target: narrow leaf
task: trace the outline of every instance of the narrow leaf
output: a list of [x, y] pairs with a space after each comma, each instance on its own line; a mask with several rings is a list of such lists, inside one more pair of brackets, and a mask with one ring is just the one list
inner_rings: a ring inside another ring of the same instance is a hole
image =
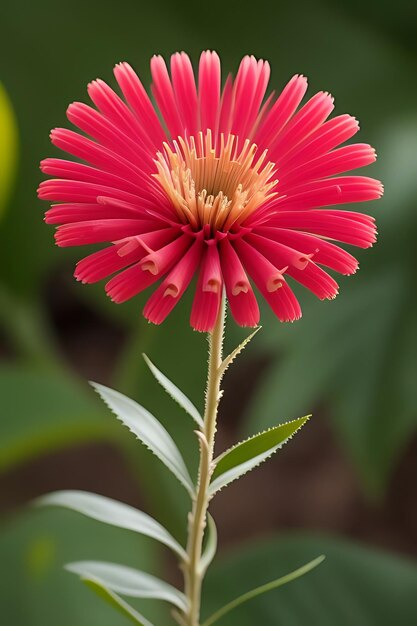
[[121, 613], [136, 625], [143, 626], [152, 626], [154, 625], [145, 618], [118, 595], [107, 588], [98, 580], [91, 578], [80, 578], [84, 583], [101, 598], [105, 600], [110, 605]]
[[220, 376], [223, 376], [225, 372], [230, 365], [240, 353], [252, 339], [262, 327], [258, 326], [246, 339], [242, 342], [225, 358], [220, 366]]
[[303, 566], [286, 575], [264, 585], [258, 587], [240, 596], [223, 607], [210, 616], [201, 626], [210, 626], [226, 615], [228, 613], [237, 607], [250, 600], [258, 596], [273, 590], [286, 584], [300, 577], [314, 569], [324, 561], [325, 557], [322, 555]]
[[194, 489], [192, 481], [180, 452], [170, 435], [162, 425], [152, 414], [139, 404], [120, 393], [97, 383], [91, 383], [103, 400], [121, 422], [168, 467], [190, 494], [193, 495]]
[[155, 539], [170, 548], [184, 560], [186, 553], [182, 547], [162, 525], [147, 514], [128, 505], [103, 496], [82, 491], [69, 490], [51, 493], [37, 499], [34, 504], [43, 505], [61, 506], [80, 513], [95, 520], [121, 528], [131, 530]]
[[157, 368], [144, 353], [143, 357], [150, 370], [158, 382], [173, 399], [191, 416], [201, 428], [204, 424], [203, 420], [198, 410], [185, 394], [169, 379]]
[[208, 513], [207, 524], [207, 541], [201, 559], [200, 563], [201, 571], [204, 574], [212, 561], [216, 553], [217, 549], [217, 530], [215, 522], [212, 516]]
[[266, 431], [260, 433], [244, 441], [237, 444], [219, 456], [215, 462], [215, 468], [212, 477], [212, 482], [210, 488], [210, 496], [228, 484], [254, 468], [271, 456], [277, 450], [285, 444], [308, 420], [310, 416], [306, 416], [277, 426]]
[[183, 611], [187, 610], [187, 601], [183, 593], [174, 587], [163, 581], [147, 573], [124, 566], [111, 563], [92, 561], [83, 561], [81, 562], [71, 563], [66, 566], [67, 570], [78, 575], [84, 579], [91, 579], [98, 582], [103, 586], [116, 593], [130, 597], [165, 600]]

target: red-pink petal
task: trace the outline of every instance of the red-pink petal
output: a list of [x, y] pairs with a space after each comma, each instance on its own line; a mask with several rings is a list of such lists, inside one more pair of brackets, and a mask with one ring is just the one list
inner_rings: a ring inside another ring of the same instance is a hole
[[273, 239], [257, 234], [248, 234], [245, 239], [249, 243], [258, 250], [276, 266], [283, 267], [290, 266], [295, 267], [301, 270], [305, 268], [309, 261], [310, 256], [298, 250], [292, 248], [284, 244], [277, 239]]
[[290, 167], [294, 168], [301, 164], [306, 162], [328, 152], [339, 145], [343, 143], [355, 135], [359, 129], [359, 124], [357, 120], [348, 114], [344, 114], [333, 118], [327, 121], [290, 150], [282, 161], [281, 167]]
[[124, 134], [137, 140], [149, 150], [155, 149], [154, 142], [150, 139], [144, 124], [140, 122], [131, 110], [125, 103], [104, 81], [98, 79], [88, 84], [88, 92], [91, 99], [97, 107], [99, 111], [113, 123], [115, 127], [122, 130]]
[[265, 117], [255, 136], [255, 142], [259, 144], [262, 148], [268, 147], [275, 136], [278, 136], [295, 112], [301, 101], [307, 89], [307, 79], [303, 76], [299, 75], [295, 75], [286, 86], [278, 98]]
[[106, 292], [112, 301], [116, 303], [122, 303], [132, 298], [158, 280], [159, 276], [143, 271], [139, 263], [137, 263], [113, 277], [105, 286]]
[[115, 154], [120, 155], [129, 160], [129, 162], [136, 166], [143, 172], [153, 173], [153, 164], [150, 153], [146, 150], [146, 145], [141, 140], [139, 136], [125, 133], [122, 129], [95, 109], [83, 103], [76, 102], [68, 106], [67, 113], [67, 118], [81, 130], [93, 138], [101, 145], [109, 149]]
[[219, 116], [219, 135], [224, 134], [226, 138], [230, 132], [232, 120], [233, 100], [233, 80], [231, 74], [229, 74], [226, 80], [223, 90], [221, 98]]
[[261, 60], [257, 61], [254, 56], [246, 56], [242, 61], [239, 68], [233, 88], [234, 96], [234, 117], [232, 125], [231, 132], [237, 136], [243, 141], [249, 136], [256, 121], [269, 79], [270, 72], [270, 68], [268, 63]]
[[[185, 253], [192, 243], [192, 238], [186, 234], [182, 234], [181, 236], [164, 246], [145, 255], [140, 262], [142, 269], [154, 275], [162, 275], [177, 261], [182, 258]], [[170, 229], [165, 229], [169, 231]]]
[[272, 263], [253, 246], [243, 239], [237, 239], [234, 243], [234, 247], [242, 262], [246, 270], [253, 279], [257, 286], [262, 285], [262, 288], [271, 293], [279, 289], [283, 285], [284, 281], [283, 273], [286, 269], [285, 267], [280, 269]]
[[151, 87], [153, 94], [167, 126], [173, 138], [182, 135], [184, 129], [177, 106], [174, 91], [172, 86], [164, 59], [160, 56], [154, 56], [151, 60], [151, 73], [154, 82]]
[[71, 130], [60, 128], [56, 128], [51, 131], [50, 136], [52, 144], [64, 151], [103, 170], [113, 173], [126, 176], [129, 180], [133, 181], [144, 178], [142, 172], [128, 160], [123, 157], [100, 145], [88, 138], [83, 136], [78, 133]]
[[128, 63], [124, 62], [115, 66], [114, 73], [127, 102], [130, 106], [137, 117], [142, 127], [147, 133], [156, 148], [166, 140], [166, 136], [152, 103], [137, 75]]
[[[379, 199], [384, 191], [380, 181], [364, 177], [350, 177], [346, 176], [317, 181], [311, 181], [289, 190], [287, 195], [272, 201], [267, 209], [267, 217], [274, 221], [276, 214], [285, 211], [298, 211], [356, 202], [364, 202]], [[256, 211], [249, 221], [255, 222], [262, 213], [262, 208], [258, 215]]]
[[113, 219], [136, 219], [141, 217], [140, 213], [134, 209], [126, 207], [120, 207], [109, 205], [103, 206], [99, 204], [87, 203], [70, 203], [66, 203], [53, 205], [45, 214], [45, 222], [49, 224], [65, 224], [86, 221], [97, 221]]
[[42, 172], [50, 176], [55, 176], [61, 179], [77, 180], [82, 182], [86, 182], [118, 188], [123, 188], [132, 193], [141, 193], [141, 187], [138, 181], [133, 182], [128, 178], [124, 178], [118, 175], [107, 172], [101, 169], [92, 167], [88, 165], [67, 160], [61, 159], [50, 158], [42, 161], [40, 165]]
[[233, 316], [237, 323], [242, 326], [254, 327], [258, 325], [260, 317], [259, 307], [251, 285], [240, 260], [238, 255], [228, 239], [226, 238], [220, 242], [220, 252], [222, 272], [225, 284], [227, 299]]
[[320, 126], [330, 114], [334, 107], [333, 98], [327, 93], [319, 92], [308, 101], [295, 115], [279, 135], [271, 141], [271, 145], [269, 153], [270, 158], [279, 166], [283, 163], [286, 153]]
[[296, 168], [292, 169], [287, 166], [280, 169], [280, 189], [285, 194], [285, 189], [304, 180], [325, 178], [348, 171], [363, 167], [372, 163], [376, 160], [375, 150], [369, 144], [354, 144], [340, 148], [319, 156], [308, 162], [304, 162]]
[[94, 202], [98, 196], [106, 196], [136, 204], [140, 206], [152, 208], [154, 206], [154, 202], [135, 194], [116, 188], [87, 182], [61, 179], [53, 179], [40, 182], [38, 193], [40, 199], [62, 202]]
[[77, 245], [84, 245], [104, 242], [115, 241], [131, 236], [139, 235], [144, 229], [144, 223], [142, 220], [130, 219], [101, 219], [103, 220], [86, 221], [67, 224], [58, 227], [55, 235], [56, 243], [61, 247], [65, 247]]
[[171, 65], [172, 83], [178, 110], [181, 118], [183, 128], [187, 128], [188, 134], [195, 136], [197, 132], [197, 119], [198, 109], [197, 92], [193, 70], [190, 59], [185, 52], [173, 54], [171, 60]]
[[159, 286], [146, 303], [143, 313], [148, 320], [156, 324], [161, 324], [179, 301], [188, 286], [200, 263], [203, 246], [203, 242], [200, 236], [194, 242], [185, 255], [179, 260], [177, 264]]
[[118, 254], [121, 244], [117, 244], [98, 251], [86, 257], [77, 263], [74, 274], [75, 278], [83, 283], [95, 283], [124, 268], [140, 259], [144, 252], [142, 248], [137, 247], [129, 254], [122, 257]]
[[281, 321], [293, 321], [301, 317], [301, 309], [297, 300], [294, 294], [287, 284], [280, 271], [252, 246], [242, 239], [238, 239], [235, 243], [235, 247], [246, 269], [260, 291], [274, 312]]
[[199, 67], [198, 86], [198, 92], [200, 115], [200, 126], [203, 131], [211, 129], [215, 138], [217, 135], [221, 82], [221, 69], [219, 56], [214, 52], [206, 51], [201, 54]]
[[354, 245], [363, 248], [370, 247], [376, 240], [376, 230], [373, 218], [347, 211], [313, 210], [309, 211], [283, 211], [278, 213], [271, 222], [275, 226], [282, 228], [292, 228], [332, 239], [338, 241]]
[[[158, 280], [178, 262], [190, 241], [189, 235], [181, 235], [178, 240], [174, 240], [176, 255], [165, 254], [158, 268], [159, 271], [155, 273], [147, 271], [143, 268], [141, 262], [137, 263], [113, 278], [106, 284], [106, 292], [113, 301], [120, 303], [125, 301], [131, 298]], [[162, 230], [144, 234], [142, 237], [136, 238], [130, 243], [136, 243], [137, 247], [140, 251], [137, 255], [137, 259], [143, 260], [148, 253], [150, 247], [163, 250], [167, 248], [166, 244], [172, 239], [173, 233], [171, 229], [167, 228]], [[122, 259], [129, 258], [135, 254], [136, 246], [129, 246], [129, 242], [123, 242], [118, 248], [118, 253]]]
[[307, 255], [312, 255], [315, 262], [330, 268], [342, 274], [349, 275], [355, 273], [358, 267], [358, 261], [350, 254], [338, 246], [330, 242], [319, 237], [302, 232], [293, 230], [266, 226], [258, 229], [259, 234], [287, 245], [303, 252]]
[[190, 323], [195, 330], [202, 332], [210, 332], [214, 327], [216, 323], [219, 311], [223, 289], [223, 281], [218, 250], [215, 240], [210, 240], [206, 246], [202, 260], [191, 312]]
[[338, 293], [338, 283], [327, 273], [312, 261], [311, 260], [303, 270], [293, 267], [288, 267], [287, 274], [312, 292], [320, 299], [333, 299]]

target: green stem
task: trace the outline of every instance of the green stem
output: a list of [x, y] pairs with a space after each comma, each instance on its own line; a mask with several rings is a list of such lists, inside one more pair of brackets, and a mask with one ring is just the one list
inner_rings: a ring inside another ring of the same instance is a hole
[[211, 478], [218, 407], [221, 396], [220, 388], [223, 340], [225, 317], [225, 302], [223, 297], [217, 321], [213, 331], [209, 335], [209, 348], [208, 371], [204, 420], [204, 428], [197, 432], [200, 442], [199, 480], [192, 510], [189, 516], [187, 551], [187, 561], [185, 565], [185, 592], [189, 605], [188, 611], [185, 617], [185, 626], [199, 626], [202, 584], [204, 575], [200, 566], [204, 533], [206, 524], [209, 501], [209, 486]]

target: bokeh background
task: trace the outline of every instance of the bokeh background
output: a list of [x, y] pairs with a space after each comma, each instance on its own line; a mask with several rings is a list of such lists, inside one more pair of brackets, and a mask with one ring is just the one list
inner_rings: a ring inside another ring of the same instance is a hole
[[[51, 127], [65, 125], [65, 108], [73, 100], [86, 100], [86, 83], [98, 76], [112, 82], [112, 66], [127, 59], [148, 84], [150, 55], [185, 49], [196, 62], [201, 49], [215, 49], [221, 54], [224, 71], [235, 71], [241, 57], [248, 52], [272, 62], [272, 87], [280, 89], [295, 72], [310, 78], [310, 91], [326, 89], [336, 96], [336, 112], [354, 114], [361, 122], [360, 140], [375, 145], [380, 158], [368, 173], [385, 181], [385, 199], [365, 207], [377, 217], [380, 235], [378, 245], [361, 256], [361, 272], [341, 282], [341, 294], [334, 302], [320, 303], [304, 291], [301, 296], [305, 317], [294, 325], [281, 325], [264, 309], [262, 331], [226, 377], [218, 442], [220, 449], [246, 434], [313, 411], [314, 417], [301, 433], [267, 464], [221, 493], [211, 507], [219, 528], [221, 553], [206, 582], [204, 603], [206, 615], [242, 591], [277, 577], [324, 552], [328, 559], [316, 572], [225, 617], [223, 625], [342, 626], [408, 626], [417, 623], [417, 437], [417, 390], [416, 242], [417, 232], [417, 4], [409, 0], [231, 2], [109, 0], [35, 1], [14, 0], [1, 4], [0, 73], [0, 285], [0, 622], [8, 626], [123, 626], [125, 621], [61, 568], [66, 562], [81, 559], [113, 560], [151, 570], [177, 584], [181, 578], [167, 552], [129, 532], [104, 527], [69, 512], [35, 510], [27, 504], [37, 495], [59, 488], [89, 489], [139, 506], [160, 520], [182, 540], [188, 501], [156, 461], [117, 424], [88, 387], [86, 379], [98, 380], [138, 399], [170, 429], [193, 468], [196, 462], [196, 445], [189, 420], [160, 391], [140, 358], [144, 350], [200, 407], [205, 375], [205, 338], [188, 328], [189, 301], [184, 301], [161, 329], [149, 326], [141, 319], [142, 298], [120, 307], [108, 302], [101, 287], [83, 287], [71, 279], [73, 264], [81, 252], [54, 248], [52, 230], [41, 222], [45, 207], [36, 199], [40, 158], [57, 155], [47, 139]], [[171, 624], [168, 614], [146, 601], [138, 606], [160, 626]], [[228, 323], [227, 344], [232, 348], [245, 334]]]

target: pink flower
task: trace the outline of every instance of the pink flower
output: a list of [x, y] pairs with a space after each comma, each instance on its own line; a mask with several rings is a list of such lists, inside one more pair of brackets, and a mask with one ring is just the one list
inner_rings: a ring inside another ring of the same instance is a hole
[[374, 219], [366, 214], [336, 208], [340, 205], [377, 199], [384, 192], [381, 183], [373, 178], [343, 174], [374, 162], [377, 155], [369, 144], [344, 144], [360, 129], [356, 120], [348, 114], [327, 119], [334, 108], [332, 96], [321, 91], [300, 107], [308, 82], [302, 75], [295, 75], [277, 98], [274, 93], [265, 98], [270, 72], [269, 63], [247, 56], [242, 60], [236, 78], [228, 77], [222, 89], [220, 61], [215, 52], [202, 52], [197, 84], [189, 57], [184, 53], [171, 56], [171, 77], [161, 56], [151, 58], [152, 90], [162, 121], [136, 74], [126, 62], [116, 66], [114, 71], [123, 99], [101, 80], [91, 82], [87, 89], [95, 108], [79, 102], [68, 106], [68, 120], [82, 132], [56, 128], [51, 133], [52, 143], [81, 162], [51, 158], [42, 161], [41, 170], [54, 178], [40, 183], [39, 197], [56, 203], [46, 212], [46, 223], [57, 224], [56, 241], [60, 247], [107, 243], [111, 244], [78, 262], [74, 276], [83, 283], [93, 283], [114, 275], [106, 284], [106, 293], [117, 303], [126, 301], [154, 283], [159, 283], [144, 307], [145, 318], [159, 325], [170, 313], [197, 274], [190, 324], [199, 331], [211, 331], [216, 320], [224, 288], [235, 321], [242, 326], [256, 326], [260, 318], [254, 285], [281, 321], [294, 321], [301, 316], [301, 308], [289, 284], [299, 282], [321, 299], [334, 298], [339, 290], [336, 281], [323, 267], [345, 275], [356, 272], [358, 261], [337, 244], [344, 243], [367, 249], [376, 241]]

